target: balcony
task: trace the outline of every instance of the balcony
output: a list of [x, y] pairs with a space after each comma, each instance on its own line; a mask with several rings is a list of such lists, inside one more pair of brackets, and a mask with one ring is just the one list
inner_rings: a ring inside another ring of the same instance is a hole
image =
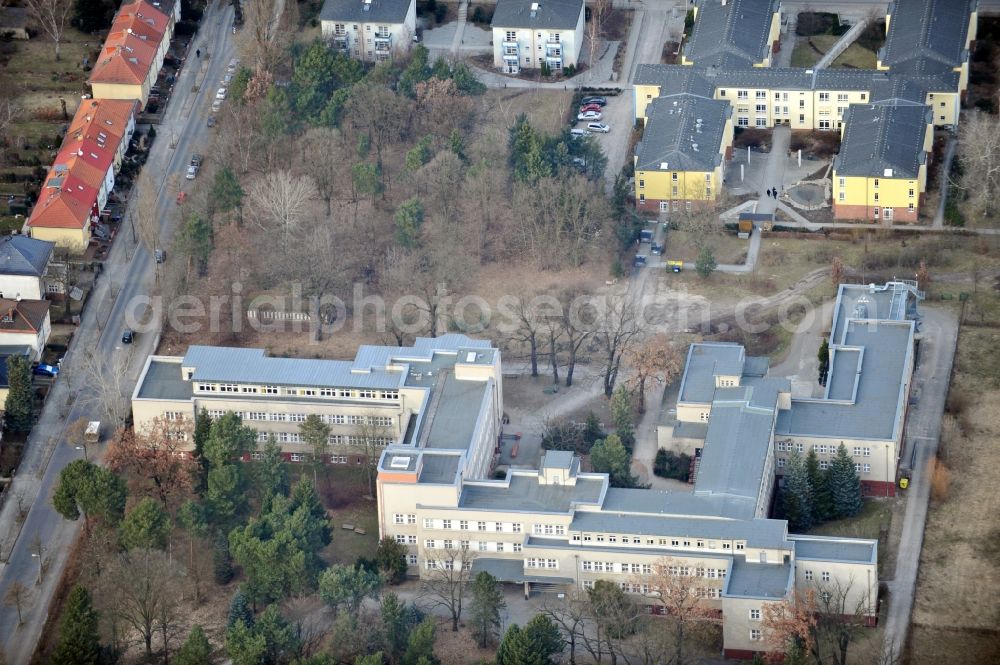
[[387, 32], [375, 32], [374, 35], [374, 39], [376, 44], [380, 42], [390, 42], [391, 44], [392, 37], [391, 33]]
[[348, 52], [350, 48], [349, 39], [344, 33], [339, 35], [334, 35], [332, 42], [333, 44], [333, 48], [339, 51]]

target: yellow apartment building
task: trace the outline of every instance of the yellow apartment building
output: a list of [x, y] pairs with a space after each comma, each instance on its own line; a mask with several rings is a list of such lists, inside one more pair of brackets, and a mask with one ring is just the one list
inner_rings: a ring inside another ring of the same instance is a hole
[[880, 103], [851, 106], [842, 133], [841, 149], [834, 161], [831, 176], [834, 217], [838, 219], [852, 219], [890, 223], [917, 222], [920, 204], [926, 188], [927, 158], [932, 146], [933, 132], [932, 110], [928, 106], [909, 103]]
[[634, 158], [635, 176], [635, 195], [638, 209], [649, 212], [667, 212], [683, 208], [689, 211], [697, 206], [713, 206], [723, 183], [725, 163], [732, 155], [733, 128], [731, 107], [723, 102], [690, 94], [680, 94], [656, 98], [648, 107], [643, 139], [636, 147]]

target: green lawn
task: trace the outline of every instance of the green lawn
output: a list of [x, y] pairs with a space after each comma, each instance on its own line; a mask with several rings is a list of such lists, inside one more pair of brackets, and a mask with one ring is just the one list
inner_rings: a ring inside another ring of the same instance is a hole
[[[809, 68], [816, 64], [824, 54], [828, 52], [840, 38], [834, 35], [823, 34], [805, 38], [799, 38], [793, 50], [791, 61], [792, 67]], [[854, 42], [831, 64], [831, 68], [857, 68], [874, 69], [876, 65], [876, 53]]]
[[[353, 564], [360, 556], [373, 557], [378, 541], [378, 524], [376, 502], [367, 497], [359, 469], [346, 467], [330, 467], [328, 471], [329, 485], [321, 475], [319, 482], [320, 494], [326, 506], [332, 530], [332, 542], [320, 555], [330, 563]], [[311, 468], [304, 465], [300, 466], [292, 465], [293, 482], [296, 469], [311, 477]], [[364, 535], [343, 528], [344, 523], [366, 531]]]
[[891, 502], [875, 499], [866, 499], [861, 512], [855, 517], [828, 522], [813, 528], [807, 533], [814, 535], [848, 537], [878, 540], [878, 558], [879, 576], [884, 577], [889, 571], [885, 570], [895, 560], [895, 556], [889, 552], [889, 541], [888, 537], [893, 515]]

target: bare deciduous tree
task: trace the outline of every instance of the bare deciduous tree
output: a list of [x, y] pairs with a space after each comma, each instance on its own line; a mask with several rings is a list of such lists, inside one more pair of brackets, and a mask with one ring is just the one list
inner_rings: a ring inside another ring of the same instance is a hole
[[61, 44], [64, 32], [67, 26], [74, 7], [73, 0], [25, 0], [29, 16], [37, 23], [44, 33], [54, 41], [54, 52], [56, 61], [61, 60]]
[[997, 211], [996, 202], [1000, 196], [1000, 120], [997, 116], [974, 110], [963, 122], [960, 129], [957, 156], [962, 166], [962, 172], [958, 184], [965, 193], [965, 211], [971, 220], [993, 215]]
[[19, 625], [23, 624], [22, 611], [24, 605], [27, 601], [29, 593], [29, 589], [18, 580], [14, 580], [4, 597], [5, 604], [15, 607]]
[[97, 406], [113, 431], [124, 424], [131, 407], [127, 387], [128, 383], [127, 375], [131, 351], [124, 349], [115, 353], [110, 357], [103, 357], [96, 354], [86, 354], [82, 360], [81, 373], [88, 388], [84, 398]]
[[559, 629], [566, 643], [570, 665], [576, 665], [576, 651], [578, 643], [584, 639], [586, 634], [589, 608], [589, 602], [586, 593], [574, 587], [569, 593], [563, 594], [558, 598], [550, 594], [546, 594], [540, 608], [541, 613], [549, 617]]
[[611, 3], [607, 0], [595, 0], [589, 8], [591, 17], [589, 23], [586, 28], [586, 33], [589, 43], [589, 59], [588, 63], [590, 67], [595, 67], [595, 58], [598, 44], [603, 35], [603, 27], [604, 21], [611, 8]]
[[472, 578], [471, 569], [476, 553], [466, 547], [434, 550], [425, 558], [427, 569], [421, 573], [421, 597], [430, 608], [439, 607], [446, 611], [451, 619], [453, 631], [457, 631], [462, 614], [465, 597]]
[[608, 295], [603, 304], [603, 308], [595, 335], [604, 356], [602, 372], [605, 396], [609, 397], [613, 394], [623, 359], [637, 341], [640, 333], [637, 310], [631, 286], [622, 291]]
[[261, 229], [267, 231], [275, 230], [282, 235], [282, 247], [287, 249], [290, 235], [308, 218], [311, 207], [310, 203], [318, 196], [312, 177], [306, 176], [297, 177], [284, 170], [268, 173], [254, 180], [249, 187], [248, 195], [249, 207], [255, 210], [255, 220]]
[[565, 384], [568, 387], [573, 385], [574, 374], [579, 352], [584, 343], [593, 336], [594, 332], [593, 320], [586, 318], [587, 310], [576, 306], [577, 299], [582, 293], [579, 289], [571, 288], [563, 292], [560, 297], [561, 305], [561, 316], [560, 323], [563, 335], [566, 341], [565, 346], [568, 354]]
[[[692, 571], [687, 562], [666, 557], [654, 564], [652, 575], [641, 578], [641, 583], [648, 583], [655, 603], [663, 608], [673, 625], [673, 646], [674, 654], [672, 662], [685, 663], [684, 650], [691, 630], [708, 624], [721, 624], [721, 613], [707, 604], [701, 589], [708, 588], [721, 588], [721, 583], [717, 581], [713, 583], [690, 575]], [[696, 579], [698, 584], [707, 583], [707, 587], [696, 587], [694, 583]]]
[[309, 129], [299, 140], [299, 151], [303, 168], [313, 179], [318, 195], [326, 203], [326, 214], [329, 218], [332, 213], [332, 202], [338, 191], [338, 185], [350, 179], [344, 170], [345, 151], [343, 139], [337, 130], [326, 127], [315, 127]]
[[360, 468], [370, 495], [374, 496], [378, 464], [382, 451], [394, 438], [389, 427], [379, 422], [380, 415], [376, 412], [371, 412], [363, 416], [360, 424], [355, 426], [351, 441], [347, 449], [364, 457]]

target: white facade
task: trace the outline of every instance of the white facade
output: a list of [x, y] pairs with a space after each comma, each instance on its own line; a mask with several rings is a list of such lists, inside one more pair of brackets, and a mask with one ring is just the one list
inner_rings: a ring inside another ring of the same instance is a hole
[[10, 332], [0, 330], [0, 346], [11, 347], [27, 346], [32, 349], [30, 360], [33, 362], [39, 361], [51, 331], [50, 315], [47, 312], [41, 326], [37, 332]]
[[584, 10], [582, 5], [576, 25], [559, 28], [534, 29], [527, 27], [508, 27], [497, 25], [492, 26], [493, 40], [494, 66], [502, 72], [516, 74], [522, 69], [540, 69], [543, 63], [547, 63], [552, 72], [557, 72], [568, 66], [576, 67], [579, 62], [584, 36]]
[[45, 286], [43, 278], [39, 276], [15, 274], [0, 274], [0, 298], [17, 299], [39, 300], [43, 298], [45, 293]]
[[416, 33], [416, 15], [415, 0], [410, 1], [402, 22], [391, 22], [379, 19], [375, 15], [371, 21], [362, 20], [346, 15], [341, 18], [321, 18], [322, 36], [345, 54], [357, 59], [370, 62], [390, 61], [394, 55], [407, 52], [413, 43]]

